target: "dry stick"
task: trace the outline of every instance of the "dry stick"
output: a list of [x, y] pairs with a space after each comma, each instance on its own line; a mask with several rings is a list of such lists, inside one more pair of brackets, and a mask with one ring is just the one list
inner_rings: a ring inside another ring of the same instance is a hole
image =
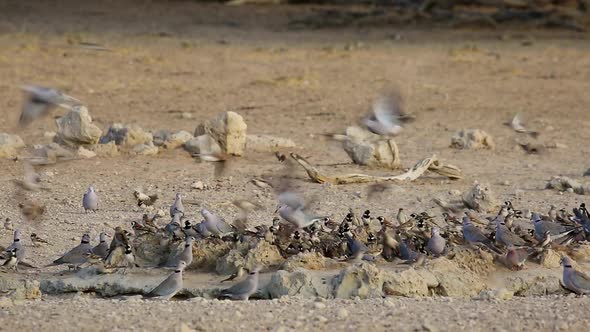
[[402, 174], [394, 176], [374, 176], [362, 174], [349, 174], [330, 176], [321, 173], [301, 156], [295, 153], [290, 153], [291, 157], [299, 163], [306, 171], [309, 177], [314, 181], [318, 183], [344, 184], [357, 183], [379, 182], [396, 181], [412, 181], [418, 178], [427, 170], [434, 172], [452, 179], [462, 179], [461, 169], [451, 165], [444, 165], [439, 162], [435, 155], [420, 161], [409, 170]]

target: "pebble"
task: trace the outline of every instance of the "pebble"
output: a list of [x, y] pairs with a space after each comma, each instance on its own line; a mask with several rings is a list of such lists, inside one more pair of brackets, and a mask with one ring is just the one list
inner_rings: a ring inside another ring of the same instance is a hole
[[341, 319], [348, 317], [349, 313], [348, 312], [345, 308], [340, 308], [337, 313], [337, 317]]
[[197, 181], [193, 183], [192, 182], [191, 187], [192, 189], [201, 190], [205, 189], [206, 187], [206, 185], [201, 181]]
[[321, 323], [325, 323], [329, 320], [325, 317], [320, 315], [315, 318]]
[[314, 305], [315, 308], [318, 309], [322, 309], [326, 308], [326, 305], [324, 303], [320, 302], [315, 302]]

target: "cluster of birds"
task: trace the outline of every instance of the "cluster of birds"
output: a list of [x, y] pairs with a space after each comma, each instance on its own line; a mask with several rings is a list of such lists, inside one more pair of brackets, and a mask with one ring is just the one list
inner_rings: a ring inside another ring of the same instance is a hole
[[[171, 258], [155, 267], [175, 267], [175, 271], [145, 296], [169, 299], [182, 289], [183, 270], [193, 262], [193, 245], [201, 240], [234, 244], [264, 241], [276, 246], [285, 258], [301, 253], [316, 252], [326, 257], [352, 262], [385, 260], [421, 265], [428, 259], [447, 255], [456, 245], [467, 245], [491, 252], [510, 269], [522, 269], [527, 259], [538, 259], [549, 247], [565, 252], [579, 242], [585, 241], [590, 233], [590, 214], [583, 204], [573, 209], [573, 215], [552, 205], [546, 215], [515, 209], [510, 200], [504, 203], [497, 214], [484, 219], [469, 210], [461, 219], [445, 212], [440, 219], [425, 212], [407, 214], [403, 208], [399, 209], [395, 218], [389, 219], [383, 216], [374, 217], [368, 209], [358, 217], [351, 209], [340, 223], [327, 216], [314, 216], [307, 211], [307, 204], [296, 192], [286, 191], [278, 195], [277, 215], [270, 226], [260, 225], [250, 229], [247, 224], [247, 214], [261, 206], [247, 201], [234, 201], [242, 213], [230, 224], [214, 213], [204, 208], [200, 212], [203, 220], [197, 224], [186, 218], [182, 194], [177, 194], [170, 208], [170, 221], [164, 225], [158, 225], [157, 219], [163, 216], [144, 214], [141, 220], [131, 222], [131, 232], [117, 226], [110, 244], [106, 233], [100, 233], [98, 245], [92, 245], [89, 234], [83, 234], [81, 243], [47, 266], [65, 265], [77, 269], [85, 265], [98, 266], [102, 269], [139, 267], [134, 256], [134, 242], [146, 235], [157, 237], [162, 244], [184, 243]], [[246, 300], [258, 290], [258, 276], [261, 266], [246, 272], [243, 268], [226, 280], [239, 279], [235, 285], [222, 291], [220, 297]], [[579, 294], [590, 293], [590, 277], [574, 268], [570, 259], [563, 257], [564, 272], [563, 279], [565, 287]], [[25, 261], [25, 249], [21, 241], [21, 231], [15, 230], [12, 244], [4, 250], [2, 268], [17, 270], [18, 266], [33, 267]], [[82, 198], [82, 206], [86, 212], [99, 212], [99, 197], [91, 185]], [[138, 205], [145, 204], [147, 196], [152, 204], [155, 196], [135, 193]], [[36, 244], [44, 243], [42, 239], [32, 233], [31, 240]]]

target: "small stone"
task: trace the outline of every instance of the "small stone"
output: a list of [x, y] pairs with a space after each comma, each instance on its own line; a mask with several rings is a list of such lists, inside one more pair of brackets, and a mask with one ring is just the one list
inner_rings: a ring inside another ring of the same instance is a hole
[[45, 131], [43, 136], [48, 139], [53, 140], [57, 134], [56, 132], [49, 131]]
[[165, 148], [170, 149], [174, 149], [182, 146], [187, 142], [193, 138], [193, 136], [189, 133], [185, 131], [180, 131], [173, 134], [169, 135], [163, 145]]
[[318, 315], [316, 318], [317, 321], [321, 323], [325, 323], [328, 322], [328, 319], [325, 317], [321, 315]]
[[192, 119], [194, 117], [193, 114], [194, 113], [186, 112], [182, 112], [180, 117], [183, 119]]
[[156, 145], [155, 147], [151, 141], [149, 144], [139, 144], [135, 146], [131, 149], [130, 154], [135, 155], [146, 155], [144, 156], [154, 155], [158, 154], [159, 150], [159, 149]]
[[192, 182], [191, 188], [194, 189], [198, 190], [202, 190], [206, 188], [206, 185], [201, 181], [197, 181], [193, 183]]
[[114, 123], [109, 129], [105, 135], [100, 138], [100, 143], [105, 144], [114, 141], [116, 145], [127, 146], [132, 146], [132, 147], [143, 144], [148, 144], [152, 143], [153, 139], [153, 135], [140, 127], [136, 125], [125, 125], [118, 123]]
[[223, 153], [240, 156], [243, 155], [246, 143], [246, 134], [247, 126], [242, 117], [237, 113], [230, 111], [219, 114], [215, 119], [206, 122], [196, 127], [194, 135], [195, 137], [207, 134], [213, 138], [219, 145]]
[[320, 302], [314, 302], [314, 308], [318, 309], [322, 309], [326, 308], [326, 305], [324, 303]]
[[337, 316], [339, 319], [343, 319], [347, 317], [348, 317], [349, 313], [348, 312], [345, 308], [340, 308], [337, 312]]
[[91, 146], [91, 150], [95, 152], [98, 156], [103, 157], [114, 157], [119, 155], [119, 151], [118, 146], [114, 143], [116, 142], [112, 141], [105, 144], [98, 144]]
[[459, 149], [484, 149], [495, 150], [495, 144], [491, 135], [482, 130], [476, 129], [462, 129], [456, 133], [451, 139], [451, 147]]
[[24, 142], [19, 136], [5, 133], [0, 133], [0, 158], [14, 158], [18, 155], [17, 151], [25, 146]]
[[77, 153], [79, 157], [85, 158], [87, 159], [91, 158], [96, 157], [97, 153], [96, 153], [81, 146], [78, 149]]
[[505, 180], [500, 183], [504, 186], [510, 186], [511, 183], [509, 182], [511, 181]]
[[97, 126], [93, 124], [87, 108], [83, 106], [75, 106], [71, 111], [64, 116], [56, 120], [58, 129], [57, 134], [54, 139], [55, 142], [70, 146], [75, 146], [83, 144], [96, 144], [100, 138], [102, 131]]
[[570, 193], [574, 193], [574, 189], [572, 188], [568, 188], [567, 187], [566, 192]]

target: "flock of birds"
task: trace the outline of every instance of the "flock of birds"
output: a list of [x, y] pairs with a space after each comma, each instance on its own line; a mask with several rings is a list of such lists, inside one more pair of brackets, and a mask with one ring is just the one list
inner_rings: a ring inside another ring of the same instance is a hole
[[[484, 219], [469, 210], [460, 218], [446, 211], [441, 219], [424, 212], [408, 214], [402, 207], [394, 218], [374, 217], [368, 209], [359, 216], [350, 209], [340, 223], [329, 216], [315, 216], [310, 213], [308, 204], [300, 195], [289, 189], [278, 192], [277, 217], [273, 219], [271, 226], [259, 225], [253, 228], [247, 226], [247, 215], [261, 206], [246, 200], [233, 202], [241, 211], [239, 218], [230, 223], [204, 207], [200, 212], [203, 220], [197, 223], [186, 218], [181, 194], [177, 194], [174, 202], [170, 208], [170, 221], [161, 226], [157, 220], [165, 216], [144, 214], [142, 218], [131, 223], [132, 232], [118, 226], [109, 244], [107, 233], [101, 233], [99, 245], [92, 246], [89, 234], [84, 234], [80, 244], [52, 262], [49, 266], [66, 264], [77, 269], [86, 264], [105, 267], [138, 267], [134, 254], [134, 243], [146, 234], [157, 237], [164, 244], [184, 242], [172, 260], [164, 266], [175, 266], [175, 271], [146, 296], [170, 299], [182, 288], [182, 271], [193, 262], [193, 246], [201, 241], [221, 241], [232, 244], [265, 241], [276, 246], [285, 258], [305, 252], [317, 252], [326, 257], [353, 262], [383, 260], [392, 262], [398, 260], [420, 265], [428, 258], [444, 257], [454, 246], [467, 245], [490, 251], [510, 269], [522, 269], [527, 259], [538, 259], [549, 247], [564, 252], [571, 247], [586, 240], [590, 233], [590, 214], [584, 204], [573, 209], [573, 215], [552, 205], [547, 215], [515, 209], [511, 202], [505, 202], [497, 214]], [[401, 111], [399, 95], [395, 94], [376, 100], [369, 115], [361, 121], [368, 131], [381, 136], [395, 136], [401, 132], [403, 122], [410, 119]], [[69, 108], [80, 101], [53, 89], [27, 86], [28, 95], [20, 119], [21, 126], [26, 126], [36, 119], [46, 115], [56, 106]], [[246, 300], [258, 290], [258, 275], [263, 266], [247, 271], [242, 268], [231, 279], [243, 278], [220, 293], [221, 297]], [[561, 260], [564, 267], [563, 283], [566, 288], [578, 294], [590, 293], [590, 277], [573, 267], [571, 259], [565, 257]], [[15, 230], [12, 244], [4, 250], [2, 268], [18, 270], [18, 266], [33, 267], [25, 261], [25, 248], [21, 241], [21, 231]], [[86, 212], [99, 212], [99, 197], [91, 185], [81, 201]], [[25, 179], [16, 183], [25, 191], [39, 190], [39, 176], [25, 166]], [[135, 195], [138, 205], [151, 206], [158, 197], [136, 191]], [[509, 125], [517, 132], [532, 133], [523, 126], [518, 116]], [[35, 234], [30, 235], [34, 244], [45, 241]], [[531, 219], [527, 226], [523, 226], [522, 220]]]
[[[317, 252], [327, 257], [352, 263], [362, 261], [375, 262], [380, 259], [391, 262], [400, 261], [415, 265], [423, 265], [426, 259], [447, 255], [455, 246], [464, 245], [492, 252], [507, 267], [514, 270], [522, 269], [527, 259], [537, 259], [549, 248], [564, 252], [579, 243], [586, 241], [590, 231], [590, 214], [584, 203], [573, 209], [573, 215], [552, 205], [546, 215], [515, 209], [510, 200], [504, 203], [496, 215], [483, 218], [468, 210], [461, 219], [445, 211], [440, 219], [425, 212], [408, 214], [401, 208], [392, 220], [382, 216], [374, 217], [368, 209], [358, 217], [351, 209], [340, 223], [327, 216], [314, 216], [307, 211], [306, 202], [296, 192], [286, 191], [278, 195], [277, 215], [270, 226], [260, 225], [250, 229], [247, 225], [247, 214], [261, 206], [244, 200], [233, 202], [242, 211], [232, 224], [205, 208], [201, 209], [202, 222], [194, 223], [186, 217], [182, 196], [178, 193], [170, 209], [170, 222], [159, 226], [158, 220], [161, 216], [144, 214], [141, 219], [131, 222], [131, 232], [117, 226], [110, 244], [106, 233], [99, 233], [100, 244], [92, 245], [89, 234], [83, 234], [80, 244], [47, 266], [65, 265], [77, 269], [86, 266], [99, 266], [103, 269], [139, 267], [134, 256], [135, 245], [144, 235], [156, 236], [162, 245], [184, 242], [172, 258], [159, 267], [175, 267], [175, 271], [145, 296], [169, 299], [182, 289], [183, 270], [193, 262], [193, 246], [201, 241], [223, 242], [232, 245], [265, 241], [276, 246], [285, 258], [305, 252]], [[237, 283], [218, 294], [222, 298], [246, 300], [258, 291], [258, 275], [263, 267], [259, 266], [249, 271], [241, 267], [237, 273], [225, 280], [237, 279]], [[578, 294], [590, 294], [590, 276], [574, 268], [571, 259], [564, 255], [562, 262], [564, 267], [563, 286]], [[18, 267], [35, 268], [25, 261], [26, 253], [20, 230], [15, 230], [12, 244], [4, 250], [2, 268], [18, 271]], [[99, 212], [99, 197], [91, 185], [81, 200], [85, 212]], [[153, 205], [158, 196], [135, 193], [138, 205]], [[45, 242], [35, 234], [30, 234], [34, 244]], [[532, 222], [527, 226], [527, 217]]]

